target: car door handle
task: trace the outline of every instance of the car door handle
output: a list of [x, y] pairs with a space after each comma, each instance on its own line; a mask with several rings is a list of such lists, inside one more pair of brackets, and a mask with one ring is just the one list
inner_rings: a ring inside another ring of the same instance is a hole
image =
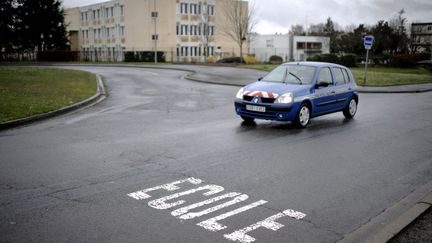
[[331, 94], [335, 94], [337, 92], [333, 90], [332, 89]]

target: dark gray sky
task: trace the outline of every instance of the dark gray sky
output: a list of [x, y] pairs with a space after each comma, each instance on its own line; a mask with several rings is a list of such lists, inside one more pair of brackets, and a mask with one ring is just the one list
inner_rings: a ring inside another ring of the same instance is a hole
[[[273, 34], [277, 32], [286, 33], [289, 29], [291, 25], [298, 24], [307, 25], [325, 22], [328, 17], [330, 17], [341, 26], [364, 24], [371, 25], [380, 20], [388, 20], [398, 13], [401, 9], [405, 9], [405, 16], [409, 22], [432, 22], [432, 0], [356, 0], [352, 1], [342, 0], [250, 0], [255, 6], [259, 20], [256, 31], [261, 34]], [[64, 7], [71, 7], [82, 6], [105, 1], [106, 0], [63, 0]]]

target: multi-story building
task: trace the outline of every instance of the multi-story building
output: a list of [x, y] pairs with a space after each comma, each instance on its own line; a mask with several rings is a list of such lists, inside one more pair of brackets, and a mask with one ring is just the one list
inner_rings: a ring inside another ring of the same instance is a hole
[[[204, 62], [209, 55], [218, 57], [239, 55], [239, 48], [235, 41], [223, 33], [223, 29], [228, 24], [224, 14], [226, 7], [232, 0], [112, 0], [107, 2], [66, 10], [66, 22], [69, 23], [68, 29], [71, 34], [71, 46], [77, 46], [85, 58], [92, 60], [123, 60], [125, 51], [152, 51], [156, 50], [164, 52], [168, 61], [193, 62]], [[242, 7], [247, 11], [248, 6], [246, 1], [242, 1]], [[74, 38], [74, 33], [78, 33], [79, 38]], [[74, 43], [78, 39], [78, 44]]]
[[415, 49], [414, 51], [420, 52], [431, 51], [432, 53], [432, 23], [412, 23], [411, 28], [411, 44], [413, 49]]
[[290, 44], [291, 52], [290, 50], [291, 59], [297, 61], [305, 61], [309, 57], [316, 54], [323, 54], [330, 53], [330, 38], [323, 36], [291, 36], [291, 42], [290, 40], [291, 46]]
[[260, 62], [268, 62], [271, 55], [277, 55], [281, 57], [286, 61], [305, 61], [310, 56], [317, 54], [324, 54], [330, 52], [330, 38], [321, 36], [295, 36], [288, 34], [262, 35], [254, 34], [253, 33], [250, 44], [250, 53], [254, 54]]

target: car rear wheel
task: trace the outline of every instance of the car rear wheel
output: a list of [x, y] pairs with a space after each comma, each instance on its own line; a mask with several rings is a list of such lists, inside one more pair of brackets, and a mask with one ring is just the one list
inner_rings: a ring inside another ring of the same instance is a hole
[[250, 123], [254, 122], [254, 118], [247, 117], [243, 116], [240, 117], [245, 121], [245, 122]]
[[309, 106], [306, 104], [302, 104], [298, 113], [296, 117], [295, 124], [298, 128], [305, 128], [308, 124], [310, 120], [311, 112]]
[[347, 107], [343, 110], [343, 113], [346, 118], [353, 118], [355, 116], [357, 109], [357, 101], [353, 98], [352, 98], [349, 103]]

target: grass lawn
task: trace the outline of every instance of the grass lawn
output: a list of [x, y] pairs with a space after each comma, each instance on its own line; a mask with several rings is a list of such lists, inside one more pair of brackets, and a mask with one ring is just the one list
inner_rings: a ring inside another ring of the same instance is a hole
[[72, 104], [81, 101], [94, 95], [97, 87], [95, 75], [87, 72], [70, 70], [65, 70], [50, 68], [20, 67], [12, 67], [0, 66], [0, 122], [3, 122], [55, 110]]
[[[428, 83], [432, 83], [432, 73], [426, 69], [422, 68], [413, 68], [407, 69], [384, 67], [368, 67], [368, 73], [366, 83], [367, 86], [385, 86], [392, 85], [413, 84]], [[270, 71], [278, 65], [266, 64], [256, 64], [252, 65], [241, 65], [237, 67], [257, 69], [264, 71]], [[357, 84], [362, 86], [363, 84], [364, 67], [358, 67], [354, 68], [351, 68]]]

